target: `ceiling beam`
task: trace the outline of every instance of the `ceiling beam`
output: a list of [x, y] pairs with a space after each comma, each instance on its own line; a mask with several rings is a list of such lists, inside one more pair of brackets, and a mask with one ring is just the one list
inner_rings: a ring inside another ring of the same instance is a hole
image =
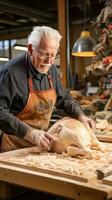
[[25, 38], [29, 35], [30, 31], [25, 31], [18, 33], [14, 33], [8, 34], [8, 33], [4, 35], [0, 35], [0, 41], [5, 40], [10, 40], [17, 39], [21, 39]]
[[3, 24], [1, 23], [6, 24], [16, 26], [18, 26], [18, 23], [11, 20], [5, 19], [1, 19], [0, 17], [0, 23]]
[[0, 10], [2, 10], [2, 11], [14, 14], [25, 17], [30, 18], [35, 18], [38, 22], [38, 20], [41, 21], [48, 22], [48, 20], [52, 20], [50, 21], [55, 22], [56, 18], [56, 15], [53, 13], [48, 12], [38, 9], [34, 9], [30, 7], [24, 5], [24, 7], [22, 3], [22, 5], [17, 3], [12, 2], [14, 1], [0, 0]]
[[22, 28], [17, 28], [13, 29], [15, 28], [8, 30], [9, 29], [1, 31], [0, 32], [0, 40], [7, 40], [16, 39], [27, 38], [29, 34], [32, 30], [32, 26], [28, 26], [27, 28], [26, 26]]

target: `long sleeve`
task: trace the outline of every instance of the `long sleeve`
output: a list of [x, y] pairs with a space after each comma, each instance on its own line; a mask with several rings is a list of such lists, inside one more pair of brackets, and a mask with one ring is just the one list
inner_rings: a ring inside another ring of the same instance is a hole
[[[23, 61], [25, 60], [25, 56], [12, 60], [5, 66], [3, 66], [3, 71], [0, 71], [0, 128], [2, 131], [22, 138], [25, 135], [29, 128], [29, 126], [17, 118], [16, 116], [25, 106], [27, 102], [29, 93], [29, 89], [27, 73], [27, 69], [31, 70], [33, 83], [36, 90], [46, 90], [50, 88], [48, 76], [47, 74], [41, 74], [36, 71], [33, 67], [30, 62], [27, 62], [27, 65], [25, 66]], [[82, 110], [76, 100], [72, 98], [68, 90], [63, 87], [59, 78], [59, 77], [56, 66], [52, 66], [49, 71], [50, 74], [52, 79], [55, 91], [56, 91], [57, 97], [56, 107], [60, 109], [63, 109], [67, 114], [76, 118], [82, 113]]]
[[[28, 125], [25, 124], [21, 121], [15, 116], [16, 114], [14, 109], [15, 109], [16, 106], [16, 112], [18, 112], [18, 106], [19, 102], [25, 101], [26, 101], [27, 97], [26, 98], [24, 94], [21, 96], [21, 94], [22, 93], [18, 92], [17, 84], [18, 86], [19, 82], [23, 80], [24, 81], [20, 83], [25, 86], [26, 78], [25, 80], [25, 75], [22, 76], [21, 74], [21, 70], [16, 70], [17, 66], [16, 64], [13, 68], [13, 70], [4, 66], [4, 67], [0, 74], [0, 129], [5, 132], [11, 134], [13, 134], [19, 137], [23, 137], [27, 131], [28, 129]], [[20, 103], [22, 108], [23, 105]], [[23, 98], [23, 100], [21, 101], [22, 97]], [[15, 102], [15, 103], [12, 102], [16, 101]], [[21, 97], [21, 99], [19, 98]]]

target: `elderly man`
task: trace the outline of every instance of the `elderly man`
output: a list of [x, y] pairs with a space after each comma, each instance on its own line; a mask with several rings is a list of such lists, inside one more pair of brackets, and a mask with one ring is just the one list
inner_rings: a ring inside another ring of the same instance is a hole
[[13, 59], [8, 62], [3, 68], [0, 73], [0, 128], [2, 131], [1, 147], [1, 151], [7, 151], [35, 145], [39, 146], [48, 151], [51, 149], [52, 142], [54, 139], [47, 131], [48, 129], [54, 105], [58, 108], [62, 109], [70, 116], [79, 120], [92, 127], [95, 125], [92, 120], [85, 116], [77, 101], [73, 98], [71, 96], [68, 90], [63, 87], [60, 80], [58, 75], [56, 66], [53, 64], [58, 52], [62, 36], [60, 35], [58, 31], [52, 28], [44, 26], [36, 26], [28, 37], [28, 51], [23, 55]]

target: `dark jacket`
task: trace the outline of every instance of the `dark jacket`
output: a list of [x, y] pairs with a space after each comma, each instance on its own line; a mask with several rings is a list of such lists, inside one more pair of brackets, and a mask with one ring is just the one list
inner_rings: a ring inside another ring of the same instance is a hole
[[[15, 115], [17, 114], [23, 109], [27, 102], [29, 91], [28, 83], [29, 71], [30, 71], [32, 77], [34, 88], [37, 90], [45, 90], [49, 88], [50, 87], [48, 79], [48, 75], [39, 73], [37, 70], [35, 70], [31, 63], [29, 56], [25, 54], [17, 58], [11, 60], [7, 63], [5, 64], [0, 72], [0, 129], [5, 132], [10, 134], [14, 134], [19, 137], [23, 137], [27, 131], [28, 130], [28, 126], [23, 122], [18, 119]], [[82, 111], [77, 101], [70, 95], [69, 91], [62, 86], [57, 69], [55, 65], [53, 65], [50, 69], [48, 73], [49, 73], [52, 79], [54, 88], [55, 88], [57, 94], [57, 98], [56, 107], [60, 109], [60, 108], [64, 110], [67, 114], [72, 116], [76, 118], [82, 113]]]

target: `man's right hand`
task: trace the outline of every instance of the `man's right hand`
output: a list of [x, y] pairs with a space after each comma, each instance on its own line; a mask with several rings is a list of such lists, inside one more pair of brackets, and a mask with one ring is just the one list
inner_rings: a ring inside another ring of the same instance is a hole
[[50, 134], [42, 130], [34, 129], [29, 130], [26, 134], [25, 133], [24, 139], [28, 140], [29, 142], [35, 145], [40, 147], [45, 150], [50, 151], [51, 149], [52, 143], [54, 140], [53, 136]]

